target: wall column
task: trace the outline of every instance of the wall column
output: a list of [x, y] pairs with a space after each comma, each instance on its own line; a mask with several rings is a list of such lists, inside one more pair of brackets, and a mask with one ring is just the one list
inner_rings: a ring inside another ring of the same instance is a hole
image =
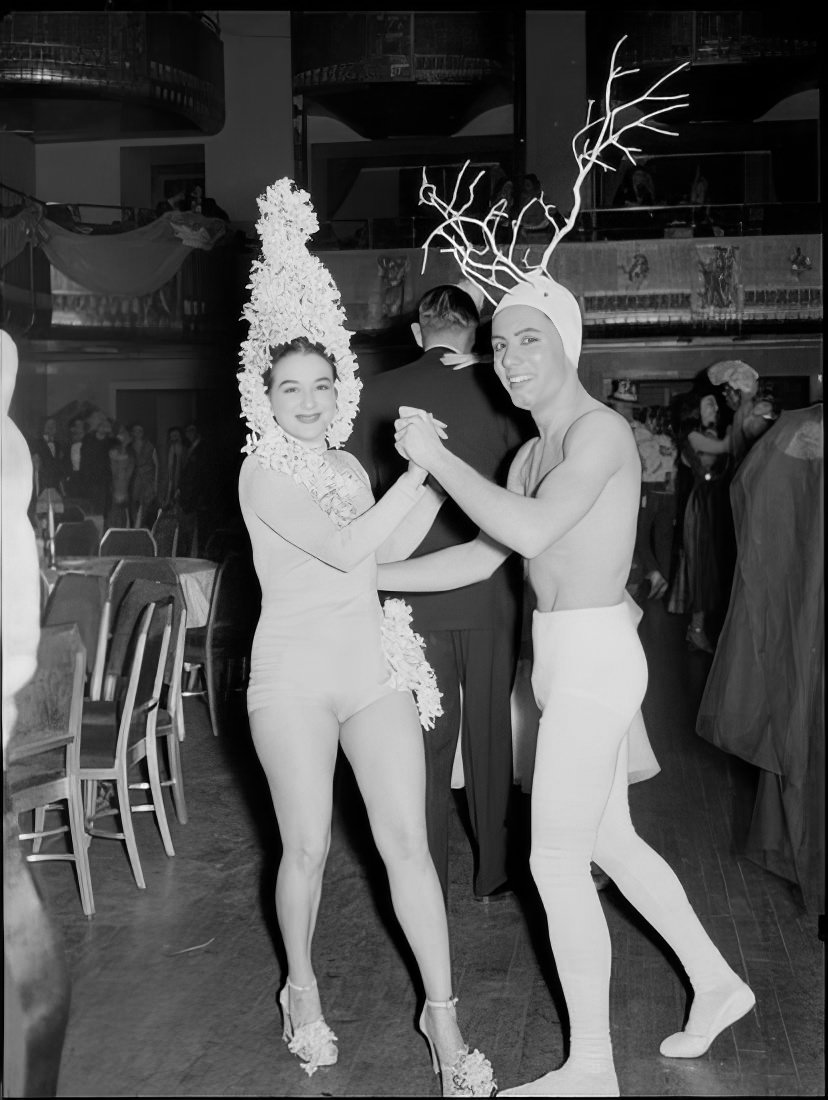
[[[578, 170], [571, 148], [572, 137], [585, 124], [587, 106], [586, 83], [586, 11], [527, 10], [526, 15], [525, 171], [539, 176], [547, 200], [557, 205], [567, 215], [572, 207], [572, 187]], [[582, 206], [591, 206], [591, 184], [588, 179], [582, 190]]]

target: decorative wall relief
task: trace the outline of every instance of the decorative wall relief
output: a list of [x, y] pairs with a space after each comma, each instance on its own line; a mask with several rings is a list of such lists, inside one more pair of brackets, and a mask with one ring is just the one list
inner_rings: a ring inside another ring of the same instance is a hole
[[405, 281], [410, 268], [410, 261], [408, 256], [380, 256], [377, 261], [382, 290], [381, 295], [381, 315], [384, 319], [389, 320], [396, 318], [402, 313], [405, 294]]
[[808, 272], [812, 270], [812, 262], [809, 256], [803, 254], [801, 247], [797, 245], [794, 252], [790, 255], [790, 262], [791, 270], [798, 280], [803, 272]]
[[698, 308], [703, 312], [728, 310], [735, 311], [742, 308], [744, 301], [744, 289], [741, 279], [741, 264], [740, 249], [739, 245], [725, 244], [723, 245], [696, 245], [698, 278], [697, 289]]
[[649, 272], [649, 262], [646, 255], [642, 252], [635, 252], [629, 264], [619, 264], [619, 269], [624, 272], [628, 281], [634, 289], [639, 289], [647, 279]]

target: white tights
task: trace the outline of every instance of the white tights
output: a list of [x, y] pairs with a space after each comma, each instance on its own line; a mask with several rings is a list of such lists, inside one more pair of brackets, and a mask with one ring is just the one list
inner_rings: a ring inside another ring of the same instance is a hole
[[570, 1075], [614, 1074], [609, 1025], [610, 937], [590, 871], [593, 859], [675, 951], [697, 992], [716, 988], [735, 977], [698, 920], [677, 877], [665, 861], [636, 834], [630, 818], [627, 793], [628, 728], [646, 689], [646, 662], [636, 632], [624, 604], [617, 607], [535, 614], [533, 687], [542, 711], [533, 783], [531, 869], [547, 914], [550, 940], [569, 1013], [571, 1029], [570, 1058], [561, 1074], [568, 1078], [564, 1095], [578, 1095], [578, 1085]]

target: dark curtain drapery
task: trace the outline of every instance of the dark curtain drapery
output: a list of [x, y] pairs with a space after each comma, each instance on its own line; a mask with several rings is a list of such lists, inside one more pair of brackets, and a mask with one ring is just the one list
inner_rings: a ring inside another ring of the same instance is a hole
[[823, 913], [825, 856], [824, 813], [825, 748], [824, 706], [823, 426], [821, 405], [783, 413], [776, 425], [755, 445], [732, 480], [731, 497], [738, 544], [738, 561], [729, 608], [698, 714], [696, 732], [720, 748], [760, 768], [756, 802], [744, 853], [767, 869], [799, 885], [807, 908]]
[[148, 225], [131, 231], [112, 233], [80, 232], [57, 224], [44, 216], [41, 207], [31, 204], [10, 218], [0, 219], [0, 266], [5, 266], [21, 252], [30, 238], [42, 249], [51, 264], [68, 278], [90, 291], [103, 294], [139, 297], [156, 291], [174, 276], [192, 249], [209, 250], [225, 241], [229, 235], [227, 223], [220, 218], [205, 218], [198, 214], [171, 212], [163, 215]]

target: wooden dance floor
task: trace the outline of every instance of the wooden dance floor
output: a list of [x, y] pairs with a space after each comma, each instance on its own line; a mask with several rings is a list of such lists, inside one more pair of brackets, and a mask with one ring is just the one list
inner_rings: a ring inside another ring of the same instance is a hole
[[[326, 1016], [340, 1040], [340, 1064], [307, 1078], [283, 1042], [276, 999], [282, 962], [271, 897], [278, 841], [268, 796], [239, 707], [222, 738], [213, 738], [201, 700], [189, 699], [184, 757], [190, 824], [172, 826], [177, 856], [168, 860], [150, 814], [134, 820], [148, 889], [137, 890], [121, 842], [92, 840], [91, 863], [97, 915], [88, 923], [82, 913], [70, 864], [38, 864], [33, 870], [65, 942], [72, 978], [72, 1003], [59, 1083], [60, 1096], [438, 1096], [426, 1045], [414, 1028], [420, 995], [388, 901], [386, 883], [346, 766], [338, 772], [334, 834], [317, 934], [315, 961]], [[631, 789], [634, 820], [642, 835], [669, 859], [721, 951], [757, 992], [757, 1009], [720, 1037], [705, 1057], [690, 1061], [664, 1060], [657, 1051], [662, 1038], [682, 1026], [685, 1003], [683, 980], [664, 948], [610, 886], [601, 895], [613, 942], [612, 1029], [622, 1096], [824, 1095], [824, 946], [818, 938], [816, 916], [804, 914], [788, 884], [733, 854], [750, 802], [751, 771], [696, 737], [692, 725], [710, 658], [685, 651], [685, 619], [667, 615], [659, 604], [648, 609], [641, 629], [652, 673], [644, 712], [663, 774]], [[460, 1017], [465, 1034], [491, 1058], [503, 1089], [552, 1069], [563, 1060], [562, 1006], [537, 898], [526, 876], [525, 797], [515, 794], [516, 898], [485, 907], [471, 900], [471, 858], [459, 812], [453, 826], [450, 920]]]

